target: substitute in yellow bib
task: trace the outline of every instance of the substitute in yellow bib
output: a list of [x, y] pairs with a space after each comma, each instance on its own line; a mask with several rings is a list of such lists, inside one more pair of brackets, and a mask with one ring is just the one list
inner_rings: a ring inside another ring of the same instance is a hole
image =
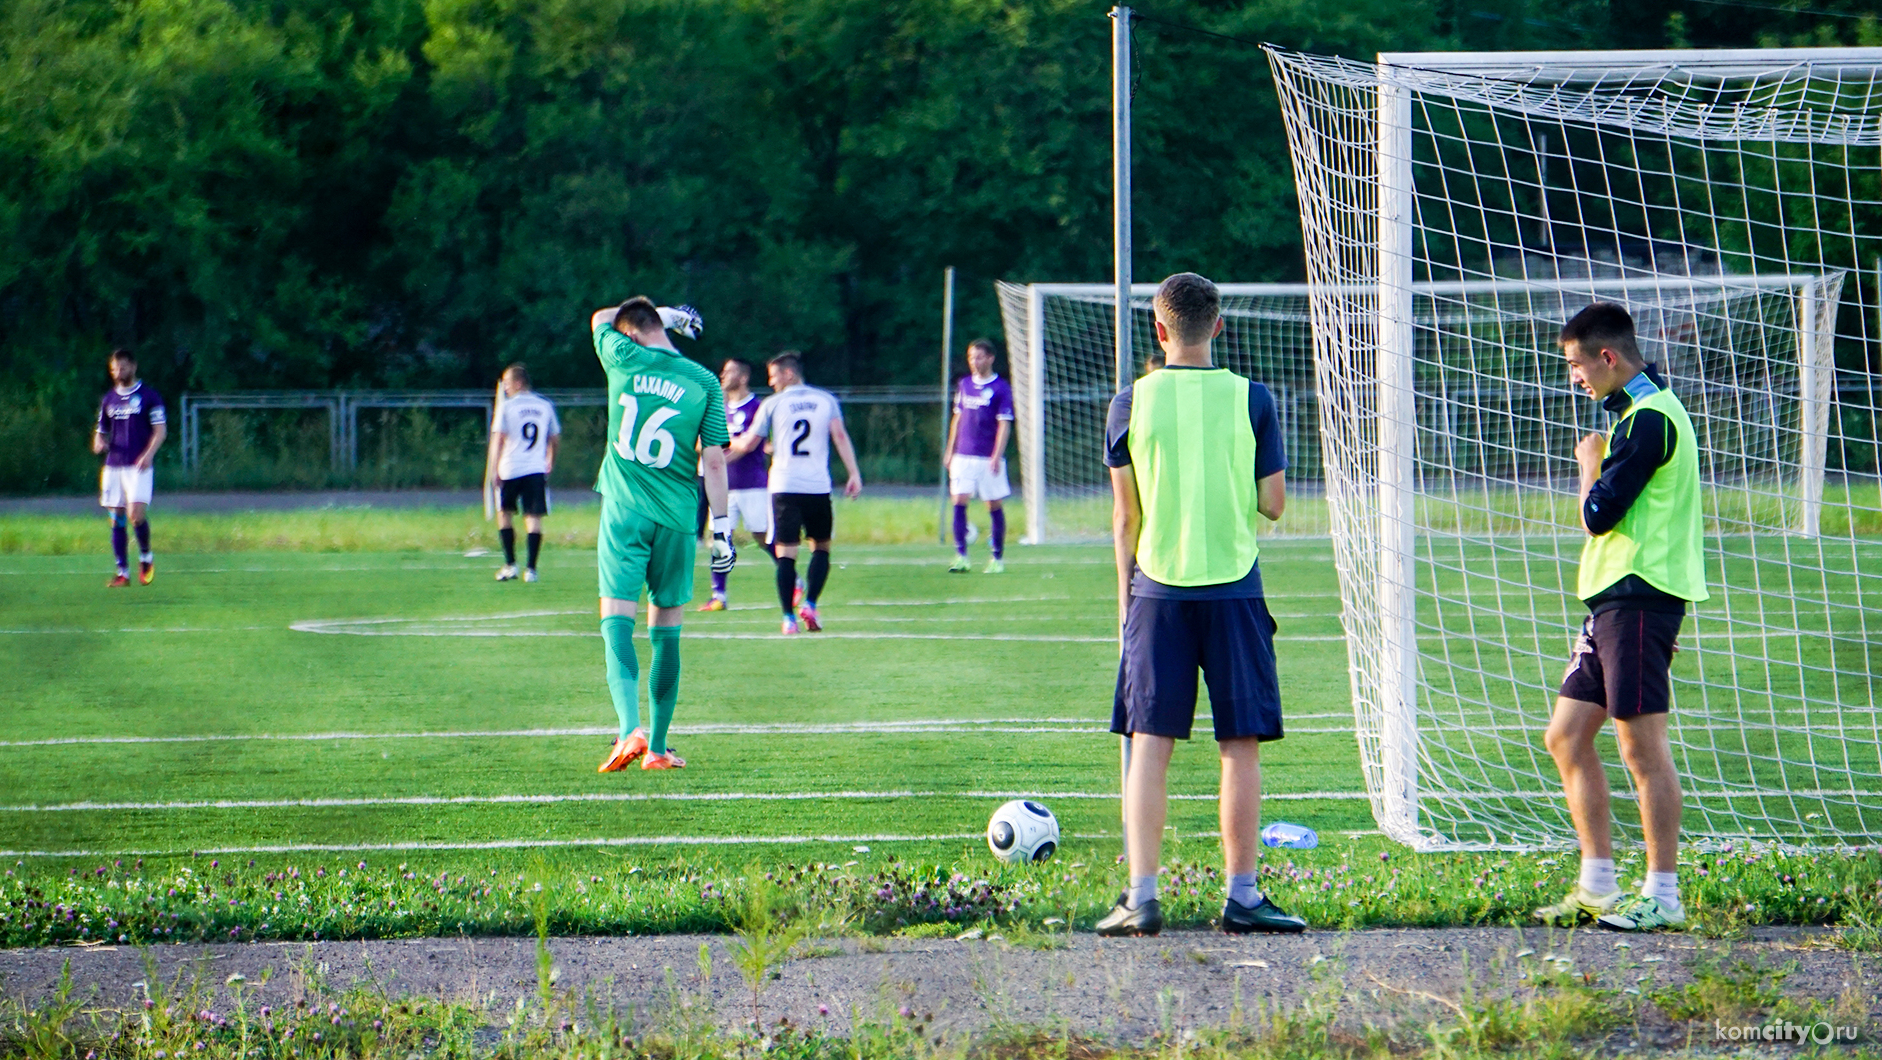
[[[1580, 470], [1581, 520], [1586, 533], [1576, 592], [1589, 609], [1563, 680], [1544, 742], [1558, 766], [1581, 847], [1581, 876], [1562, 902], [1536, 911], [1539, 919], [1563, 924], [1587, 921], [1618, 931], [1682, 927], [1685, 918], [1675, 876], [1682, 793], [1671, 758], [1667, 724], [1671, 700], [1670, 665], [1687, 605], [1706, 598], [1702, 551], [1701, 487], [1696, 435], [1683, 404], [1638, 350], [1632, 318], [1621, 305], [1597, 302], [1568, 321], [1559, 336], [1573, 381], [1618, 417], [1608, 435], [1584, 436], [1574, 451]], [[1612, 717], [1619, 749], [1638, 792], [1649, 864], [1641, 893], [1625, 896], [1617, 887], [1612, 850], [1610, 800], [1605, 768], [1594, 747], [1594, 736]]]
[[1228, 932], [1301, 931], [1306, 924], [1263, 897], [1256, 882], [1260, 819], [1259, 742], [1283, 736], [1270, 618], [1258, 566], [1257, 519], [1278, 520], [1285, 503], [1285, 457], [1273, 398], [1267, 388], [1214, 365], [1210, 345], [1222, 330], [1217, 287], [1202, 276], [1182, 272], [1163, 281], [1154, 300], [1155, 328], [1167, 361], [1113, 399], [1107, 424], [1105, 462], [1111, 469], [1122, 647], [1112, 730], [1130, 736], [1132, 755], [1124, 796], [1131, 885], [1096, 929], [1103, 935], [1155, 935], [1162, 925], [1156, 878], [1167, 807], [1167, 771], [1175, 740], [1190, 737], [1201, 678], [1208, 688], [1222, 764], [1220, 811], [1228, 890], [1220, 927]]

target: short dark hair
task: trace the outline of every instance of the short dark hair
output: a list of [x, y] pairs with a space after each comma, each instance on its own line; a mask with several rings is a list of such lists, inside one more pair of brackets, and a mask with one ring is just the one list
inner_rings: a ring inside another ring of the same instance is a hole
[[505, 369], [505, 374], [513, 375], [526, 389], [532, 385], [529, 373], [524, 363], [519, 361], [511, 364]]
[[1144, 360], [1143, 369], [1145, 373], [1163, 368], [1166, 363], [1166, 356], [1162, 351], [1158, 350], [1147, 355]]
[[997, 349], [992, 340], [984, 337], [980, 337], [975, 339], [968, 343], [966, 349], [971, 351], [977, 348], [984, 349], [991, 355], [997, 356]]
[[665, 325], [660, 317], [657, 306], [646, 296], [635, 296], [622, 303], [615, 314], [614, 323], [615, 328], [637, 331], [661, 328]]
[[1212, 339], [1215, 322], [1220, 317], [1220, 295], [1215, 283], [1197, 274], [1184, 272], [1169, 276], [1160, 284], [1153, 301], [1154, 311], [1170, 330], [1174, 339], [1184, 344], [1194, 344]]
[[1611, 349], [1632, 365], [1645, 364], [1638, 347], [1633, 319], [1624, 307], [1614, 302], [1596, 301], [1575, 314], [1563, 327], [1557, 340], [1560, 345], [1575, 343], [1588, 353], [1604, 348]]
[[108, 359], [110, 361], [124, 361], [133, 365], [137, 365], [137, 360], [133, 352], [129, 348], [121, 347], [113, 349]]
[[733, 356], [725, 359], [721, 366], [721, 371], [727, 365], [736, 365], [740, 367], [748, 381], [751, 377], [754, 370], [753, 364], [744, 358]]
[[775, 366], [791, 372], [801, 379], [803, 378], [802, 355], [797, 350], [787, 350], [767, 360], [767, 366]]

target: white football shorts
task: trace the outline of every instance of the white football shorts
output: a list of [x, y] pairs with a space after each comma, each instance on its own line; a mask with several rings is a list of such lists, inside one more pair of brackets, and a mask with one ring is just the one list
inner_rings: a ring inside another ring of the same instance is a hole
[[139, 469], [133, 466], [106, 466], [102, 469], [101, 480], [100, 507], [109, 508], [126, 508], [131, 504], [149, 504], [152, 500], [154, 481], [154, 469]]
[[742, 524], [746, 530], [755, 537], [763, 538], [769, 532], [771, 505], [768, 488], [758, 488], [728, 490], [728, 513], [735, 527]]
[[986, 501], [1003, 500], [1011, 494], [1004, 461], [996, 474], [990, 470], [991, 458], [956, 454], [951, 459], [949, 465], [949, 491], [954, 496], [967, 496]]

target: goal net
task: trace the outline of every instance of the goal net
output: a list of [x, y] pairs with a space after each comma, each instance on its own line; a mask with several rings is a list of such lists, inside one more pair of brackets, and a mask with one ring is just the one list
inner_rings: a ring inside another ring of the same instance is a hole
[[[1020, 487], [1027, 515], [1026, 544], [1109, 540], [1111, 509], [1110, 476], [1103, 463], [1105, 420], [1116, 390], [1115, 287], [1108, 284], [1016, 284], [1001, 282], [998, 287], [1015, 399], [1015, 434], [1020, 462]], [[1320, 474], [1307, 287], [1302, 284], [1219, 284], [1225, 328], [1214, 349], [1218, 363], [1268, 386], [1274, 395], [1288, 462], [1290, 498], [1286, 520], [1262, 526], [1261, 533], [1278, 535], [1327, 534], [1325, 507], [1317, 498]], [[1155, 284], [1132, 286], [1133, 343], [1138, 361], [1130, 375], [1141, 374], [1144, 356], [1157, 350], [1150, 306]]]
[[[1692, 413], [1705, 486], [1707, 601], [1692, 608], [1675, 661], [1671, 739], [1685, 794], [1684, 834], [1703, 843], [1751, 839], [1807, 847], [1882, 840], [1882, 505], [1876, 472], [1877, 273], [1882, 234], [1880, 50], [1381, 56], [1376, 65], [1271, 50], [1301, 202], [1326, 496], [1339, 574], [1361, 759], [1376, 820], [1389, 836], [1419, 848], [1570, 846], [1575, 841], [1555, 769], [1540, 740], [1584, 609], [1573, 593], [1581, 545], [1574, 443], [1612, 418], [1571, 387], [1554, 335], [1567, 317], [1597, 298], [1631, 309], [1645, 350]], [[1604, 750], [1622, 833], [1638, 839], [1636, 803], [1608, 733]]]

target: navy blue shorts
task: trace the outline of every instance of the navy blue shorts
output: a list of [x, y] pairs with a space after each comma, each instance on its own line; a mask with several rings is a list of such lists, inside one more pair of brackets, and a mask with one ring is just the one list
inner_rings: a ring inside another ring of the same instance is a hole
[[1216, 740], [1253, 737], [1265, 741], [1283, 738], [1279, 688], [1272, 641], [1277, 627], [1261, 597], [1218, 600], [1179, 600], [1133, 597], [1127, 612], [1111, 730], [1120, 734], [1140, 733], [1182, 739], [1190, 738], [1199, 688], [1198, 674], [1209, 690]]

